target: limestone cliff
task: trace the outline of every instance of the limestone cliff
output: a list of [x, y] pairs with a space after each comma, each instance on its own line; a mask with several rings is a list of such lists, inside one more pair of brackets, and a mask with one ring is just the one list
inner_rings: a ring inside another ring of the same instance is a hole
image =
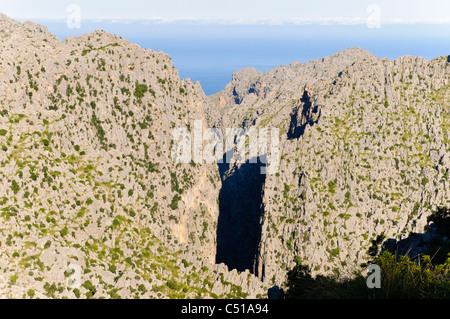
[[[223, 265], [215, 265], [217, 224], [219, 213], [218, 199], [220, 188], [220, 178], [215, 164], [175, 163], [171, 157], [172, 129], [180, 127], [189, 127], [195, 119], [207, 124], [206, 111], [213, 108], [199, 84], [180, 78], [170, 59], [165, 53], [146, 50], [120, 37], [100, 31], [60, 40], [43, 27], [30, 22], [21, 23], [0, 15], [0, 146], [1, 276], [0, 295], [4, 297], [135, 298], [233, 297], [254, 296], [265, 292], [260, 282], [248, 272], [231, 272]], [[67, 284], [76, 274], [81, 282]]]
[[[248, 68], [238, 71], [223, 91], [207, 98], [198, 83], [181, 79], [166, 53], [144, 49], [118, 36], [100, 31], [60, 40], [44, 27], [30, 22], [20, 23], [0, 14], [0, 257], [0, 297], [81, 298], [219, 298], [264, 296], [271, 285], [284, 283], [287, 272], [299, 258], [313, 269], [313, 274], [350, 273], [368, 259], [367, 253], [372, 241], [380, 235], [401, 241], [411, 232], [423, 232], [430, 214], [436, 206], [450, 206], [449, 175], [450, 157], [449, 134], [450, 112], [449, 63], [446, 56], [427, 61], [419, 57], [404, 56], [392, 61], [358, 48], [351, 48], [320, 59], [278, 67], [265, 73]], [[203, 128], [279, 128], [281, 163], [275, 174], [260, 175], [263, 160], [212, 164], [199, 162], [175, 163], [171, 155], [174, 145], [172, 133], [175, 128], [187, 128], [191, 134], [195, 121], [201, 121]]]
[[280, 170], [275, 174], [266, 176], [262, 190], [256, 198], [247, 198], [248, 201], [262, 201], [263, 207], [259, 221], [260, 225], [254, 229], [260, 239], [257, 252], [253, 257], [254, 273], [268, 283], [283, 283], [287, 269], [293, 266], [295, 258], [301, 258], [303, 263], [311, 266], [314, 274], [350, 273], [367, 260], [367, 251], [372, 241], [379, 235], [400, 239], [406, 237], [411, 231], [422, 232], [428, 215], [439, 206], [448, 206], [450, 202], [449, 173], [450, 158], [449, 131], [450, 116], [449, 103], [449, 77], [450, 65], [446, 56], [427, 61], [419, 57], [403, 56], [394, 61], [384, 58], [379, 58], [360, 48], [351, 48], [321, 59], [278, 67], [264, 74], [251, 69], [236, 72], [232, 80], [223, 91], [211, 97], [212, 101], [219, 104], [220, 115], [216, 119], [217, 126], [254, 128], [275, 127], [280, 129], [281, 159]]

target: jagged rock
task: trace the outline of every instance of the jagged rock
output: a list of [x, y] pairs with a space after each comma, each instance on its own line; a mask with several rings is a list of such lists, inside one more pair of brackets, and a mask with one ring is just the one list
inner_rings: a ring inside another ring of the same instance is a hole
[[[450, 195], [448, 184], [449, 122], [449, 78], [447, 57], [438, 57], [430, 61], [410, 56], [400, 57], [394, 61], [376, 57], [368, 51], [357, 48], [350, 48], [325, 58], [278, 67], [263, 74], [246, 69], [236, 75], [224, 90], [211, 97], [212, 102], [223, 101], [214, 125], [221, 128], [279, 128], [281, 161], [277, 174], [266, 176], [262, 190], [257, 197], [247, 197], [248, 202], [262, 201], [261, 226], [253, 229], [261, 233], [249, 235], [259, 237], [258, 251], [253, 258], [258, 267], [254, 272], [267, 283], [283, 284], [287, 271], [293, 267], [295, 258], [300, 257], [305, 264], [311, 267], [313, 274], [351, 273], [369, 259], [367, 252], [372, 240], [383, 233], [389, 238], [404, 239], [411, 232], [421, 233], [426, 225], [426, 219], [437, 206], [448, 206]], [[237, 169], [231, 169], [222, 173], [232, 178]], [[256, 90], [263, 82], [268, 94], [260, 94], [261, 90]], [[236, 198], [231, 194], [227, 201], [233, 202]], [[240, 204], [247, 205], [245, 198]]]
[[[215, 117], [215, 107], [205, 95], [200, 85], [181, 78], [166, 53], [146, 50], [118, 36], [100, 31], [60, 40], [45, 27], [30, 22], [20, 23], [0, 14], [0, 179], [1, 233], [2, 251], [0, 265], [5, 281], [16, 281], [15, 286], [0, 285], [0, 297], [24, 295], [31, 286], [36, 297], [103, 298], [157, 298], [210, 297], [213, 289], [220, 298], [225, 284], [221, 282], [204, 290], [204, 283], [213, 280], [216, 249], [216, 230], [219, 212], [217, 200], [221, 188], [216, 164], [175, 163], [171, 157], [172, 129], [187, 128], [196, 120], [201, 120], [206, 128], [210, 117]], [[81, 287], [67, 287], [65, 271], [70, 263], [81, 266]], [[241, 291], [251, 297], [266, 290], [260, 281], [259, 286], [252, 280], [253, 286], [244, 285]], [[242, 284], [242, 277], [235, 274], [226, 276], [229, 283]], [[236, 297], [236, 291], [227, 291], [228, 297]], [[221, 267], [221, 272], [228, 273], [228, 269]]]
[[[181, 79], [167, 54], [144, 49], [118, 36], [100, 31], [60, 40], [45, 28], [30, 22], [20, 23], [0, 14], [0, 207], [2, 254], [1, 261], [0, 296], [54, 298], [169, 298], [266, 296], [269, 286], [283, 286], [287, 272], [299, 258], [312, 269], [313, 274], [350, 273], [368, 259], [367, 252], [371, 242], [381, 234], [400, 243], [412, 232], [422, 233], [432, 209], [449, 204], [449, 62], [446, 56], [428, 61], [418, 57], [406, 56], [395, 60], [381, 59], [362, 49], [351, 48], [320, 59], [278, 67], [265, 73], [249, 68], [236, 72], [225, 90], [207, 98], [199, 83]], [[276, 174], [260, 175], [261, 161], [256, 163], [234, 161], [217, 165], [196, 162], [176, 164], [171, 157], [173, 128], [192, 127], [194, 120], [201, 120], [204, 128], [279, 128], [281, 163]], [[80, 265], [82, 285], [76, 288], [66, 286], [68, 264]], [[433, 239], [424, 235], [418, 237], [425, 243]]]

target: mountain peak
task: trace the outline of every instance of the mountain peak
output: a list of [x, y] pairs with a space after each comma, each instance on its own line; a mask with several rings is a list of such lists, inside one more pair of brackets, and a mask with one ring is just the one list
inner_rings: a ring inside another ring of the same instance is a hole
[[342, 64], [349, 65], [355, 62], [365, 60], [372, 60], [378, 58], [373, 54], [367, 50], [363, 49], [359, 47], [349, 47], [349, 48], [337, 52], [330, 56], [318, 60], [321, 62], [328, 62], [334, 64], [338, 64], [336, 63]]
[[[53, 33], [49, 31], [47, 27], [30, 21], [23, 22], [23, 23], [13, 19], [2, 13], [0, 13], [0, 30], [4, 32], [4, 36], [14, 35], [13, 43], [19, 44], [25, 42], [29, 41], [24, 39], [29, 39], [37, 37], [40, 39], [45, 39], [54, 43], [58, 43], [61, 42]], [[17, 40], [17, 37], [22, 38], [22, 40]]]
[[234, 83], [235, 82], [243, 82], [248, 81], [263, 74], [263, 72], [259, 71], [252, 67], [247, 67], [233, 73], [232, 78]]
[[0, 12], [0, 30], [8, 29], [8, 25], [10, 27], [14, 25], [15, 26], [21, 22], [19, 22], [17, 21], [4, 14]]
[[4, 14], [0, 12], [0, 21], [5, 20], [11, 21], [12, 22], [17, 23], [17, 21]]
[[349, 48], [339, 51], [333, 55], [350, 55], [356, 57], [366, 57], [368, 56], [372, 57], [376, 56], [369, 51], [360, 47], [349, 47]]

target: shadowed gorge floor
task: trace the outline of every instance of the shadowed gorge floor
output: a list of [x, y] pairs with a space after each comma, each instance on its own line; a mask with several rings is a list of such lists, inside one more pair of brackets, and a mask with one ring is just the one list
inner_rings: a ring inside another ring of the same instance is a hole
[[228, 170], [229, 164], [225, 163], [219, 164], [219, 170], [222, 180], [222, 188], [219, 195], [219, 215], [217, 233], [217, 244], [216, 263], [224, 263], [231, 269], [236, 269], [241, 272], [247, 269], [252, 271], [258, 251], [259, 244], [261, 237], [261, 220], [264, 210], [262, 201], [263, 197], [263, 189], [265, 181], [265, 175], [260, 174], [260, 169], [263, 164], [259, 160], [257, 164], [248, 161], [227, 175], [225, 174]]

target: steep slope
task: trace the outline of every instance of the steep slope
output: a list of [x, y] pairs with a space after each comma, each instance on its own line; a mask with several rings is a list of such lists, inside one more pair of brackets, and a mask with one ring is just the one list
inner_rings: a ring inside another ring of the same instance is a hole
[[[218, 127], [268, 128], [275, 127], [280, 129], [280, 143], [281, 163], [278, 173], [266, 176], [263, 188], [258, 197], [246, 197], [246, 202], [262, 201], [263, 207], [258, 227], [254, 228], [260, 238], [257, 254], [253, 256], [253, 272], [268, 283], [283, 283], [287, 271], [299, 260], [312, 268], [313, 274], [350, 273], [368, 260], [367, 252], [373, 241], [380, 235], [390, 238], [404, 239], [411, 231], [422, 232], [428, 215], [439, 206], [450, 206], [449, 170], [450, 160], [449, 135], [450, 111], [449, 106], [449, 63], [447, 57], [439, 57], [430, 61], [418, 57], [404, 56], [394, 61], [377, 57], [360, 48], [351, 48], [327, 57], [305, 63], [295, 63], [264, 73], [248, 68], [235, 73], [232, 80], [223, 91], [210, 98], [221, 111], [215, 122]], [[236, 196], [229, 192], [228, 201], [236, 200]], [[227, 178], [240, 168], [233, 167]], [[242, 214], [236, 212], [234, 216], [238, 220]]]
[[144, 49], [117, 36], [100, 31], [60, 40], [43, 27], [30, 22], [20, 23], [0, 14], [0, 195], [1, 226], [0, 293], [2, 297], [136, 298], [233, 297], [254, 296], [265, 292], [258, 280], [248, 272], [231, 272], [223, 265], [215, 265], [220, 178], [215, 164], [175, 164], [171, 157], [171, 132], [176, 127], [189, 127], [194, 120], [202, 120], [207, 125], [205, 114], [213, 108], [199, 85], [180, 78], [169, 57], [163, 53]]

